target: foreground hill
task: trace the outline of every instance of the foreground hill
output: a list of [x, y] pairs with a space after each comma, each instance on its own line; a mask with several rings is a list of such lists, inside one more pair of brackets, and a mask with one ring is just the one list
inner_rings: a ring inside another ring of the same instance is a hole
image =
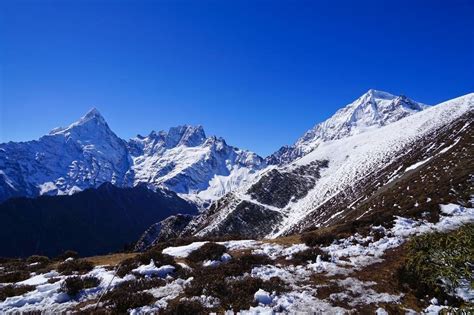
[[140, 254], [120, 254], [82, 259], [61, 257], [52, 261], [45, 257], [31, 257], [26, 260], [2, 259], [0, 263], [0, 313], [50, 312], [63, 313], [197, 314], [224, 313], [230, 311], [252, 314], [292, 313], [305, 314], [437, 314], [442, 311], [473, 313], [474, 291], [471, 285], [473, 277], [469, 266], [474, 258], [474, 209], [451, 203], [424, 208], [425, 218], [411, 215], [384, 218], [382, 224], [377, 223], [345, 229], [320, 229], [299, 237], [280, 238], [268, 241], [250, 240], [222, 240], [213, 242], [182, 239], [161, 243]]

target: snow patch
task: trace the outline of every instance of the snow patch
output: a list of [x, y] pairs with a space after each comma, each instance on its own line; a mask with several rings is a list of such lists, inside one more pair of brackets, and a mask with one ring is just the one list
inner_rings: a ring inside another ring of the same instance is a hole
[[165, 265], [160, 267], [156, 267], [154, 262], [152, 258], [149, 265], [142, 265], [137, 268], [132, 270], [132, 271], [142, 275], [148, 276], [148, 277], [156, 275], [162, 278], [164, 278], [175, 270], [175, 267], [170, 265]]

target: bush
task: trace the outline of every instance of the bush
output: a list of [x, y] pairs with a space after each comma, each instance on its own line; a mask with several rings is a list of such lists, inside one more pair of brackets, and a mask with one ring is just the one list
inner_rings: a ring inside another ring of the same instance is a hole
[[100, 283], [99, 279], [95, 277], [87, 277], [83, 278], [76, 276], [74, 277], [70, 277], [66, 279], [65, 280], [61, 285], [61, 291], [66, 292], [69, 296], [73, 297], [77, 296], [77, 295], [81, 290], [94, 287], [97, 287]]
[[65, 275], [70, 275], [77, 272], [77, 273], [82, 274], [88, 272], [93, 269], [94, 265], [89, 261], [81, 259], [77, 259], [79, 260], [73, 260], [65, 261], [58, 266], [57, 271]]
[[187, 297], [207, 295], [219, 298], [222, 307], [227, 310], [227, 309], [231, 308], [236, 311], [247, 309], [251, 306], [255, 306], [254, 295], [259, 289], [262, 289], [269, 292], [275, 292], [278, 294], [287, 291], [288, 289], [285, 283], [280, 279], [275, 277], [270, 279], [269, 281], [264, 281], [261, 279], [248, 276], [238, 280], [227, 280], [223, 277], [209, 272], [205, 277], [196, 277], [191, 283], [191, 285], [185, 288], [185, 293]]
[[24, 260], [18, 259], [4, 259], [2, 263], [0, 263], [0, 264], [3, 269], [0, 273], [4, 273], [16, 271], [26, 271], [27, 268], [28, 270], [28, 266]]
[[29, 264], [38, 263], [42, 265], [47, 265], [50, 261], [48, 257], [47, 256], [33, 255], [26, 259], [26, 262]]
[[21, 271], [15, 271], [9, 272], [2, 274], [0, 274], [0, 283], [13, 283], [25, 280], [30, 278], [30, 273], [27, 271], [23, 270]]
[[19, 259], [18, 258], [4, 257], [0, 257], [0, 264], [5, 264], [10, 263], [15, 261], [19, 261]]
[[151, 259], [153, 259], [156, 265], [172, 265], [175, 263], [173, 257], [165, 254], [161, 253], [161, 251], [155, 249], [151, 249], [135, 257], [135, 261], [138, 262], [138, 265], [145, 264], [149, 264]]
[[222, 298], [224, 299], [221, 302], [225, 307], [227, 309], [231, 307], [234, 311], [238, 311], [242, 310], [247, 309], [251, 306], [257, 305], [254, 299], [254, 295], [259, 289], [263, 287], [263, 283], [264, 281], [258, 278], [248, 277], [244, 277], [246, 278], [236, 281], [232, 282], [229, 288], [227, 296]]
[[254, 293], [261, 288], [270, 292], [274, 291], [281, 292], [286, 291], [286, 286], [281, 280], [276, 278], [269, 281], [265, 281], [247, 276], [243, 279], [237, 280], [225, 280], [231, 277], [238, 277], [250, 272], [253, 267], [269, 264], [271, 261], [268, 256], [251, 254], [235, 258], [225, 264], [220, 265], [211, 269], [206, 267], [195, 268], [193, 274], [194, 279], [184, 290], [186, 296], [189, 297], [205, 295], [218, 298], [221, 302], [221, 306], [227, 309], [232, 306], [234, 310], [238, 311], [243, 309], [247, 309], [254, 304]]
[[58, 282], [58, 281], [62, 279], [55, 277], [51, 278], [49, 278], [47, 282], [51, 284], [54, 283]]
[[247, 270], [244, 272], [248, 272], [254, 267], [262, 265], [272, 264], [272, 260], [266, 255], [262, 255], [248, 254], [250, 255], [246, 255], [239, 257], [236, 259], [230, 260], [235, 264], [241, 266], [242, 269]]
[[248, 276], [240, 280], [232, 282], [229, 289], [229, 294], [223, 301], [227, 308], [232, 307], [234, 311], [246, 309], [253, 305], [257, 305], [254, 299], [254, 294], [260, 289], [264, 290], [270, 293], [275, 292], [279, 294], [288, 290], [286, 285], [279, 277], [272, 277], [269, 281], [264, 281], [261, 279]]
[[210, 242], [206, 243], [199, 248], [195, 250], [188, 255], [187, 260], [194, 263], [202, 262], [206, 260], [219, 260], [226, 251], [226, 246], [215, 243]]
[[200, 303], [196, 301], [182, 300], [174, 300], [169, 303], [167, 307], [162, 314], [165, 315], [206, 315], [210, 312]]
[[[447, 300], [454, 304], [456, 300], [452, 298], [454, 290], [459, 284], [460, 279], [466, 279], [471, 280], [471, 286], [474, 285], [472, 281], [474, 254], [474, 224], [461, 227], [457, 230], [447, 233], [429, 233], [415, 237], [408, 242], [407, 247], [407, 258], [404, 267], [399, 270], [399, 279], [402, 284], [406, 283], [416, 291], [417, 296], [421, 298], [427, 295], [434, 296], [441, 300]], [[447, 280], [444, 284], [441, 280]]]
[[131, 292], [124, 288], [117, 287], [113, 290], [109, 292], [104, 296], [104, 300], [109, 304], [112, 304], [114, 307], [113, 313], [127, 313], [127, 310], [131, 308], [135, 308], [150, 304], [154, 301], [154, 297], [150, 293], [140, 292]]
[[132, 271], [134, 269], [137, 267], [137, 263], [135, 259], [133, 258], [128, 258], [121, 262], [116, 272], [116, 275], [122, 278]]
[[116, 287], [120, 289], [129, 292], [137, 292], [146, 290], [159, 287], [166, 285], [166, 281], [160, 278], [140, 278], [138, 279], [125, 281], [121, 283]]
[[69, 258], [72, 258], [77, 259], [79, 257], [78, 252], [71, 250], [66, 250], [61, 254], [56, 257], [56, 260], [61, 261], [63, 261]]
[[83, 288], [83, 282], [80, 277], [75, 276], [77, 277], [72, 277], [65, 279], [65, 280], [61, 285], [61, 291], [62, 291], [73, 297], [77, 295]]
[[329, 261], [330, 259], [330, 255], [320, 249], [321, 248], [315, 247], [313, 247], [300, 252], [298, 252], [292, 255], [293, 257], [291, 261], [292, 263], [296, 265], [303, 264], [307, 263], [308, 261], [315, 262], [315, 259], [316, 261], [318, 255], [320, 255], [322, 260]]
[[243, 275], [245, 273], [249, 273], [253, 267], [270, 264], [272, 263], [271, 259], [265, 255], [261, 255], [250, 254], [234, 258], [224, 264], [221, 264], [215, 267], [209, 267], [195, 266], [192, 274], [195, 278], [194, 283], [196, 280], [196, 278], [201, 278], [215, 275], [218, 278], [234, 277]]
[[22, 295], [27, 292], [34, 290], [35, 288], [34, 286], [26, 285], [19, 286], [7, 285], [8, 286], [0, 287], [0, 301], [2, 301], [9, 297], [17, 296]]
[[141, 265], [145, 264], [149, 264], [152, 259], [157, 266], [164, 265], [171, 265], [175, 267], [175, 272], [181, 271], [182, 267], [176, 264], [173, 257], [162, 253], [158, 250], [156, 248], [152, 248], [152, 249], [140, 254], [133, 258], [129, 258], [122, 261], [116, 273], [119, 277], [123, 278], [124, 276], [128, 274], [134, 269]]
[[273, 277], [268, 280], [269, 281], [263, 281], [261, 289], [262, 289], [270, 293], [275, 292], [278, 294], [288, 291], [288, 287], [285, 282], [278, 277]]
[[100, 281], [97, 277], [89, 276], [88, 277], [82, 278], [84, 286], [84, 289], [91, 288], [99, 286], [100, 282]]
[[313, 232], [307, 232], [309, 233], [304, 233], [301, 238], [304, 243], [308, 246], [312, 247], [321, 246], [327, 246], [332, 244], [334, 240], [341, 238], [340, 236], [334, 233], [328, 232], [323, 233]]
[[28, 270], [33, 271], [39, 273], [43, 273], [47, 272], [51, 270], [50, 266], [50, 259], [49, 258], [45, 256], [34, 255], [29, 257], [26, 260]]

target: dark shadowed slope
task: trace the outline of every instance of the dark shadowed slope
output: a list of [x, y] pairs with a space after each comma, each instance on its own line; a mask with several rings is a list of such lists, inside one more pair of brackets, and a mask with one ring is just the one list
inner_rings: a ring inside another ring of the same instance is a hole
[[69, 196], [43, 196], [35, 199], [25, 198], [17, 198], [9, 200], [0, 205], [0, 256], [25, 256], [36, 254], [55, 255], [67, 249], [77, 250], [81, 255], [90, 255], [101, 254], [121, 249], [124, 245], [136, 241], [144, 230], [154, 223], [174, 214], [181, 213], [192, 214], [197, 212], [196, 208], [172, 192], [159, 190], [154, 192], [143, 186], [139, 186], [132, 188], [118, 188], [107, 182], [96, 189], [91, 189]]

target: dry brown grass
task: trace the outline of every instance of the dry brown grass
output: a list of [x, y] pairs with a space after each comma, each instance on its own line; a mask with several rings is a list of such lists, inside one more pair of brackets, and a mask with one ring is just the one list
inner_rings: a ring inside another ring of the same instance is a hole
[[[405, 314], [402, 308], [408, 308], [417, 311], [421, 311], [426, 305], [415, 296], [414, 292], [399, 282], [399, 278], [398, 271], [400, 267], [404, 265], [406, 257], [406, 245], [402, 245], [402, 246], [389, 250], [382, 256], [383, 261], [378, 263], [372, 264], [360, 270], [351, 273], [350, 276], [365, 282], [375, 282], [376, 284], [370, 287], [378, 292], [384, 292], [390, 294], [396, 295], [403, 292], [403, 295], [400, 300], [401, 304], [383, 304], [383, 308], [391, 314]], [[369, 306], [363, 305], [365, 306], [358, 306], [364, 308]]]
[[113, 254], [97, 256], [87, 257], [85, 259], [91, 262], [96, 266], [101, 265], [106, 265], [115, 266], [125, 260], [125, 259], [137, 257], [138, 253], [116, 253], [118, 254]]
[[261, 241], [264, 243], [276, 244], [283, 245], [288, 245], [290, 246], [294, 244], [300, 243], [302, 242], [301, 237], [299, 234], [295, 234], [289, 236], [281, 237], [274, 239], [262, 239]]

